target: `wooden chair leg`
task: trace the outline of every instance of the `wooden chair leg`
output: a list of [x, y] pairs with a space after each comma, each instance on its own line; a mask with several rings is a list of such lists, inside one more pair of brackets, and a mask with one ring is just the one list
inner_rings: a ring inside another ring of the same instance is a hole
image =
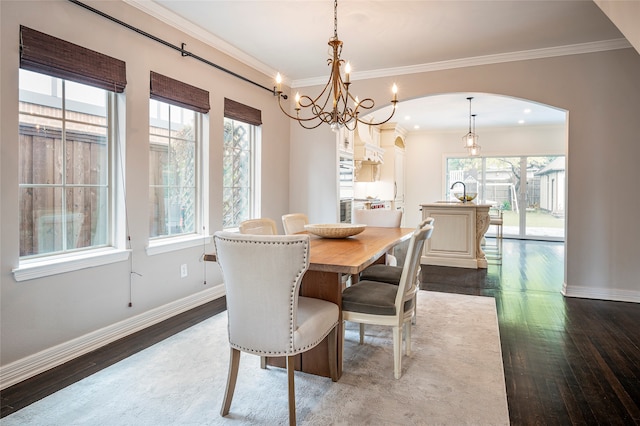
[[411, 329], [412, 325], [410, 320], [404, 323], [405, 335], [405, 340], [406, 352], [407, 356], [411, 356]]
[[394, 363], [394, 377], [398, 380], [401, 376], [402, 349], [402, 325], [400, 326], [395, 326], [393, 327]]
[[288, 381], [288, 389], [289, 411], [289, 422], [290, 426], [295, 426], [296, 424], [295, 392], [294, 374], [295, 368], [295, 356], [287, 356], [286, 361]]
[[363, 344], [364, 336], [364, 329], [365, 325], [363, 323], [359, 323], [359, 343], [362, 344]]
[[328, 336], [328, 347], [329, 367], [330, 376], [333, 382], [335, 382], [338, 380], [337, 369], [337, 331], [336, 333], [337, 326], [331, 330]]
[[261, 356], [260, 359], [260, 368], [262, 369], [266, 369], [267, 367], [267, 357], [265, 356]]
[[240, 351], [234, 348], [230, 348], [230, 359], [227, 382], [223, 403], [221, 410], [221, 416], [225, 416], [229, 413], [230, 407], [234, 392], [239, 368], [240, 355]]

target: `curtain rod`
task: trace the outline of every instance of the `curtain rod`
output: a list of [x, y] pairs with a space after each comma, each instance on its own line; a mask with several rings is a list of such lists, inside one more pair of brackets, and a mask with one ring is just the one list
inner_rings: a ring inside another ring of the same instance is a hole
[[178, 46], [164, 40], [120, 20], [92, 7], [77, 0], [67, 0], [90, 11], [110, 20], [135, 32], [175, 50], [180, 52], [183, 57], [188, 56], [200, 61], [217, 69], [270, 92], [275, 96], [275, 88], [269, 88], [251, 80], [245, 77], [223, 67], [195, 54], [184, 49], [186, 43], [182, 43], [182, 46]]

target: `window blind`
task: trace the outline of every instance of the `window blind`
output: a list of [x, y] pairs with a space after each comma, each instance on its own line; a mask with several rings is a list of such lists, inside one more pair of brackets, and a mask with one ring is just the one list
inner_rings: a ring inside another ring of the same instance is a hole
[[210, 109], [209, 98], [209, 92], [199, 88], [151, 71], [150, 84], [151, 98], [196, 111], [202, 113], [208, 113]]
[[225, 117], [244, 122], [258, 126], [262, 124], [261, 117], [261, 111], [257, 109], [226, 98], [224, 100], [224, 115]]
[[52, 36], [43, 33], [21, 25], [20, 30], [20, 67], [32, 71], [38, 72], [119, 93], [124, 91], [126, 84], [126, 69], [125, 62]]

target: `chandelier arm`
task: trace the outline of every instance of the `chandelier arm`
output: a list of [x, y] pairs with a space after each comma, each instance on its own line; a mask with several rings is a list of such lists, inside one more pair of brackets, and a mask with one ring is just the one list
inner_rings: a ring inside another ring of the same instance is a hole
[[[287, 112], [283, 107], [280, 101], [278, 103], [281, 110], [286, 116], [292, 119], [299, 121], [310, 121], [318, 119], [322, 120], [320, 124], [325, 121], [321, 119], [322, 118], [316, 116], [309, 118], [302, 118], [298, 115], [292, 115]], [[312, 128], [318, 127], [316, 126], [314, 127], [309, 127]]]
[[389, 117], [382, 121], [378, 122], [367, 122], [362, 120], [357, 116], [356, 115], [356, 120], [361, 123], [374, 126], [383, 124], [389, 121], [394, 115], [395, 114], [397, 101], [392, 101], [393, 106], [392, 111]]
[[[376, 104], [370, 97], [360, 101], [350, 93], [350, 67], [347, 62], [345, 69], [344, 80], [340, 69], [345, 62], [341, 57], [343, 43], [338, 39], [337, 0], [334, 0], [334, 34], [327, 44], [332, 48], [327, 63], [330, 68], [330, 73], [328, 81], [318, 96], [314, 98], [307, 95], [296, 95], [295, 116], [284, 109], [281, 102], [281, 97], [286, 99], [286, 95], [280, 96], [280, 74], [276, 78], [279, 107], [287, 117], [297, 120], [303, 128], [313, 129], [324, 123], [329, 124], [334, 131], [344, 126], [349, 130], [355, 130], [358, 122], [369, 125], [376, 125], [386, 123], [394, 116], [397, 102], [397, 88], [394, 83], [393, 87], [392, 112], [388, 118], [378, 123], [367, 122], [359, 118], [361, 110], [372, 110]], [[311, 114], [311, 117], [300, 118], [301, 111], [305, 114]], [[318, 122], [310, 127], [303, 123]], [[330, 99], [332, 106], [328, 107]]]

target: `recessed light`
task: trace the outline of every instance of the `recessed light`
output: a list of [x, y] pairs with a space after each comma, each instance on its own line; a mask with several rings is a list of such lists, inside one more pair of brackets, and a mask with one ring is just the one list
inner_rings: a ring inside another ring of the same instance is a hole
[[529, 108], [525, 108], [523, 112], [526, 114], [532, 113], [530, 112], [533, 111]]
[[404, 119], [408, 121], [409, 119], [410, 121], [411, 117], [407, 115], [407, 116], [404, 117]]
[[525, 121], [521, 119], [521, 120], [518, 121], [518, 124], [524, 124], [525, 122]]
[[416, 129], [416, 130], [420, 128], [420, 126], [418, 125], [414, 125], [414, 129]]

